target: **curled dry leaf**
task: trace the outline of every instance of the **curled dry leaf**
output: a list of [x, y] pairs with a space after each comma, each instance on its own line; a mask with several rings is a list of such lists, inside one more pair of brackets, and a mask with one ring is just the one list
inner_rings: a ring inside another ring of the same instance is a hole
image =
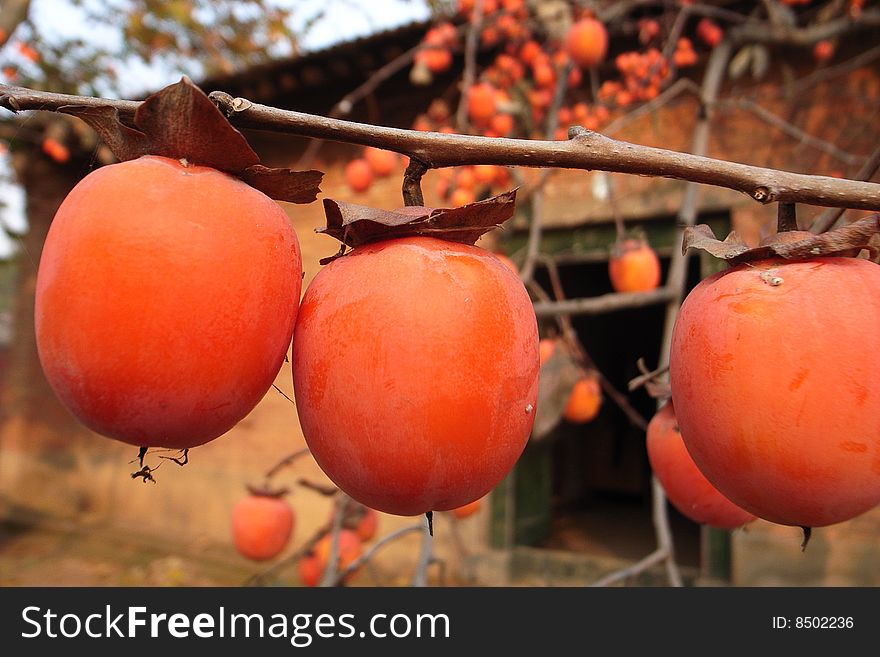
[[480, 236], [499, 226], [514, 215], [516, 189], [488, 199], [455, 208], [433, 208], [421, 206], [409, 206], [392, 210], [387, 210], [324, 199], [327, 226], [316, 231], [330, 235], [349, 247], [387, 239], [416, 235], [434, 237], [459, 243], [474, 244]]
[[818, 235], [811, 235], [793, 241], [784, 237], [785, 233], [756, 247], [748, 247], [734, 231], [722, 241], [717, 239], [709, 226], [703, 224], [685, 229], [682, 247], [683, 253], [692, 248], [704, 250], [716, 257], [735, 263], [765, 259], [771, 257], [781, 257], [787, 259], [805, 259], [821, 256], [837, 256], [856, 255], [860, 249], [874, 249], [869, 243], [872, 237], [880, 233], [880, 214], [873, 214], [841, 228]]
[[557, 345], [552, 354], [541, 367], [534, 425], [532, 430], [531, 439], [536, 442], [545, 438], [561, 421], [573, 387], [577, 381], [582, 375], [582, 371], [577, 365], [567, 350]]
[[147, 154], [185, 160], [190, 163], [220, 170], [235, 176], [274, 199], [296, 203], [309, 203], [316, 199], [323, 174], [317, 171], [302, 172], [265, 167], [242, 134], [234, 128], [207, 95], [187, 78], [183, 79], [149, 96], [136, 110], [132, 125], [123, 123], [116, 108], [72, 105], [61, 107], [59, 111], [78, 117], [95, 130], [120, 161], [132, 160]]

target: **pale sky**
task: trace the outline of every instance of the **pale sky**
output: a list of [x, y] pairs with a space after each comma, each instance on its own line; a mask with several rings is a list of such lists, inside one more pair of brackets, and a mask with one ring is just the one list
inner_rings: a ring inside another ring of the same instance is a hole
[[[298, 10], [294, 17], [293, 30], [307, 22], [323, 8], [327, 14], [312, 26], [310, 31], [300, 43], [304, 50], [319, 50], [339, 41], [348, 40], [414, 21], [429, 18], [429, 11], [424, 0], [276, 0], [275, 5], [295, 6]], [[82, 11], [76, 8], [70, 0], [33, 0], [31, 7], [32, 20], [40, 26], [40, 32], [50, 39], [53, 35], [82, 36], [92, 41], [105, 39], [108, 44], [117, 43], [122, 34], [110, 28], [98, 29], [84, 22]], [[131, 60], [120, 66], [120, 79], [129, 81], [121, 88], [121, 96], [140, 96], [145, 91], [158, 89], [179, 79], [182, 71], [164, 69], [158, 66], [149, 67]], [[23, 195], [18, 187], [7, 183], [2, 179], [9, 170], [7, 157], [3, 154], [0, 158], [0, 195], [7, 207], [0, 207], [0, 222], [11, 229], [21, 231], [26, 226]], [[0, 258], [8, 257], [15, 244], [0, 230]], [[105, 0], [85, 0], [84, 5], [100, 6]]]

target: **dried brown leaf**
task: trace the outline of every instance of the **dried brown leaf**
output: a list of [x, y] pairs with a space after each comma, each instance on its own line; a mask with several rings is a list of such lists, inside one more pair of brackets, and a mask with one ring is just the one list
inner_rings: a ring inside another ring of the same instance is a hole
[[118, 110], [111, 106], [96, 106], [69, 105], [60, 107], [58, 111], [79, 118], [91, 127], [106, 144], [117, 158], [122, 161], [135, 159], [149, 153], [150, 140], [144, 133], [122, 123], [119, 118]]
[[151, 154], [169, 157], [176, 159], [184, 158], [192, 163], [228, 172], [239, 172], [260, 163], [259, 158], [239, 131], [231, 125], [206, 94], [184, 76], [180, 82], [170, 85], [151, 95], [139, 106], [135, 114], [134, 124], [149, 137]]
[[700, 225], [685, 229], [682, 248], [684, 253], [691, 248], [702, 249], [717, 257], [736, 263], [758, 260], [773, 257], [781, 257], [787, 259], [805, 259], [822, 256], [834, 256], [857, 255], [860, 249], [871, 249], [871, 239], [880, 232], [880, 214], [873, 214], [836, 230], [795, 240], [785, 238], [786, 233], [777, 239], [753, 248], [748, 248], [735, 233], [731, 233], [723, 242], [718, 240], [708, 226]]
[[582, 374], [582, 370], [579, 368], [566, 349], [557, 347], [549, 359], [542, 365], [540, 375], [535, 418], [532, 430], [531, 439], [535, 441], [540, 441], [547, 437], [560, 423], [573, 387]]
[[313, 170], [305, 171], [296, 171], [286, 168], [271, 168], [260, 165], [253, 165], [242, 172], [238, 175], [243, 181], [274, 199], [294, 203], [310, 203], [316, 200], [320, 184], [324, 174], [320, 171]]
[[191, 164], [209, 167], [232, 174], [276, 200], [298, 203], [311, 203], [316, 199], [323, 173], [315, 170], [300, 172], [285, 168], [264, 167], [243, 135], [233, 127], [211, 99], [187, 78], [183, 77], [180, 82], [168, 86], [148, 97], [136, 110], [133, 127], [122, 122], [116, 109], [110, 106], [65, 106], [58, 110], [80, 118], [95, 130], [119, 161], [131, 160], [148, 154], [186, 160]]
[[413, 206], [392, 210], [385, 210], [325, 199], [324, 204], [327, 226], [317, 231], [330, 235], [349, 247], [354, 247], [379, 240], [416, 235], [429, 236], [460, 243], [474, 244], [480, 236], [497, 227], [512, 217], [515, 207], [516, 189], [495, 197], [456, 208], [434, 208]]

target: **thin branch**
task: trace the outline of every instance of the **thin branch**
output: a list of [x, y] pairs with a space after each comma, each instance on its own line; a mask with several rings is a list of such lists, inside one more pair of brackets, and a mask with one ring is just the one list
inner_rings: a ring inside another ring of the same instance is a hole
[[482, 25], [483, 5], [483, 0], [475, 0], [466, 37], [464, 67], [461, 86], [459, 103], [456, 114], [456, 126], [459, 133], [468, 133], [468, 121], [467, 108], [469, 92], [476, 79], [476, 60], [479, 43], [479, 36]]
[[666, 550], [662, 549], [658, 549], [653, 552], [631, 566], [615, 571], [591, 584], [592, 587], [606, 587], [614, 583], [627, 579], [651, 568], [651, 567], [667, 558]]
[[[475, 164], [605, 170], [622, 173], [673, 178], [723, 187], [742, 192], [762, 203], [785, 201], [832, 207], [880, 210], [880, 184], [787, 172], [617, 141], [595, 132], [584, 131], [567, 141], [541, 141], [423, 132], [350, 122], [280, 109], [254, 103], [235, 103], [226, 93], [214, 92], [211, 97], [226, 110], [232, 110], [231, 122], [238, 126], [378, 147], [406, 154], [432, 168]], [[31, 109], [54, 110], [67, 105], [110, 106], [117, 108], [123, 118], [130, 120], [139, 103], [134, 101], [109, 100], [36, 91], [0, 84], [0, 105], [9, 109]]]
[[385, 536], [372, 545], [368, 550], [355, 560], [350, 563], [346, 568], [342, 569], [338, 576], [337, 581], [340, 582], [346, 577], [370, 561], [381, 548], [406, 534], [423, 530], [423, 523], [419, 523], [403, 527]]
[[561, 314], [572, 315], [593, 315], [646, 306], [667, 302], [678, 295], [677, 291], [667, 287], [663, 287], [647, 292], [617, 293], [610, 293], [593, 297], [570, 299], [562, 301], [538, 301], [533, 304], [537, 318], [550, 317]]
[[723, 101], [716, 103], [715, 107], [733, 107], [750, 112], [770, 125], [803, 143], [826, 153], [850, 166], [862, 160], [860, 157], [842, 150], [834, 144], [818, 138], [808, 133], [779, 117], [751, 100], [740, 98]]
[[288, 455], [280, 460], [264, 474], [264, 481], [268, 482], [273, 477], [281, 470], [289, 466], [298, 459], [310, 453], [309, 447], [304, 447], [297, 451]]
[[[825, 232], [831, 229], [837, 222], [844, 213], [845, 208], [829, 208], [822, 212], [814, 221], [810, 229], [813, 233], [817, 234]], [[867, 181], [874, 177], [880, 168], [880, 146], [874, 150], [874, 151], [867, 159], [854, 177], [855, 180], [862, 180]]]
[[319, 584], [319, 586], [326, 587], [335, 586], [337, 582], [336, 574], [338, 570], [339, 560], [340, 555], [339, 550], [340, 535], [342, 530], [347, 507], [351, 499], [347, 495], [343, 494], [336, 499], [332, 524], [330, 533], [331, 537], [330, 549], [326, 566]]
[[430, 528], [430, 521], [426, 515], [423, 525], [422, 539], [418, 561], [413, 575], [412, 584], [413, 587], [423, 587], [427, 586], [427, 572], [433, 557], [433, 537]]

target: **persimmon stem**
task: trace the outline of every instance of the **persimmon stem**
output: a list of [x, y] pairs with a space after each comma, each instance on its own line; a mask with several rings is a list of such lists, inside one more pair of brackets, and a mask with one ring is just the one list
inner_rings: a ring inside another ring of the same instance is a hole
[[796, 217], [796, 204], [787, 202], [781, 202], [778, 204], [777, 225], [777, 233], [799, 230]]
[[411, 158], [403, 177], [403, 186], [402, 193], [405, 206], [424, 206], [424, 200], [421, 185], [421, 180], [424, 175], [429, 169], [427, 165], [415, 158]]
[[801, 546], [802, 553], [804, 552], [809, 542], [811, 537], [812, 531], [811, 527], [803, 526], [801, 528], [803, 532], [803, 540]]

